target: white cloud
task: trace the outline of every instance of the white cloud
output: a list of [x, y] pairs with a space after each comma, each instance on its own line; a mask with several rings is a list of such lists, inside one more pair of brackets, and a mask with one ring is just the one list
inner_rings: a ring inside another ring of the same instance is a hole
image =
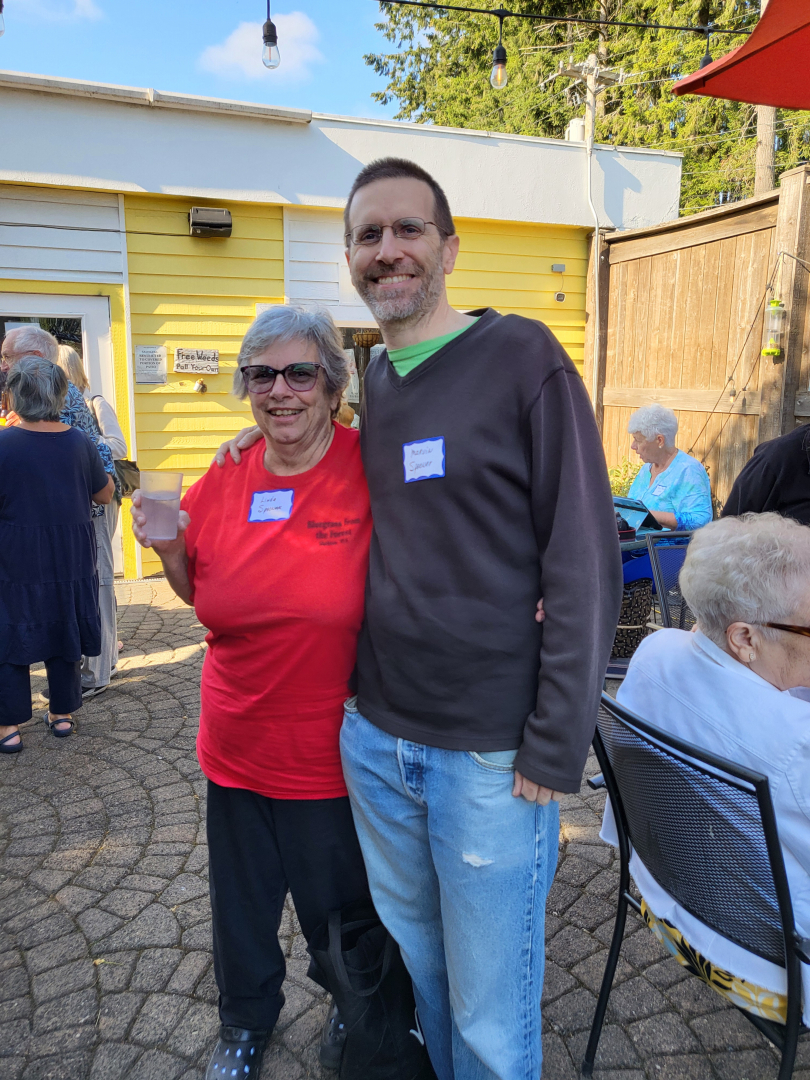
[[304, 12], [295, 11], [288, 14], [272, 15], [277, 31], [281, 65], [271, 72], [262, 65], [262, 23], [243, 22], [220, 44], [207, 47], [200, 56], [198, 66], [203, 70], [223, 77], [241, 79], [260, 79], [267, 77], [278, 83], [299, 83], [308, 79], [311, 73], [311, 66], [324, 61], [324, 57], [317, 47], [319, 32], [312, 20]]
[[21, 13], [33, 18], [55, 22], [68, 22], [80, 20], [96, 21], [104, 18], [104, 13], [97, 5], [94, 0], [12, 0], [8, 5], [9, 9], [15, 8]]

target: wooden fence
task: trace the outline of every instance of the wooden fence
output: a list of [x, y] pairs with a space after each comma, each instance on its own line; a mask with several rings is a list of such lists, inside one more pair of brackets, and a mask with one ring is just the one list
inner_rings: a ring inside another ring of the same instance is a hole
[[[654, 400], [674, 409], [679, 420], [678, 446], [703, 461], [710, 473], [714, 498], [722, 506], [734, 479], [758, 443], [786, 432], [810, 416], [810, 322], [808, 318], [808, 270], [795, 259], [810, 262], [810, 167], [804, 166], [783, 174], [780, 188], [770, 193], [653, 228], [604, 236], [598, 253], [600, 282], [600, 331], [597, 357], [593, 339], [593, 262], [589, 276], [584, 378], [590, 393], [596, 384], [595, 406], [609, 466], [634, 457], [629, 450], [628, 419], [635, 409]], [[762, 357], [764, 312], [772, 295], [782, 300], [787, 311], [786, 345], [780, 358]]]

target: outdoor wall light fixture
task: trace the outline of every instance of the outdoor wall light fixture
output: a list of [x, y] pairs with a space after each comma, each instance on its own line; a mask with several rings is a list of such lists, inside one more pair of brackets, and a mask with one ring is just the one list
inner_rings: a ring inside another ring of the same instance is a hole
[[503, 25], [503, 16], [501, 16], [499, 22], [499, 41], [493, 53], [493, 65], [490, 77], [490, 82], [493, 88], [497, 90], [503, 89], [507, 86], [508, 78], [506, 67], [507, 59], [507, 53], [502, 41]]
[[276, 28], [270, 17], [270, 0], [267, 1], [267, 19], [263, 26], [263, 40], [262, 61], [265, 67], [271, 70], [278, 68], [281, 61]]

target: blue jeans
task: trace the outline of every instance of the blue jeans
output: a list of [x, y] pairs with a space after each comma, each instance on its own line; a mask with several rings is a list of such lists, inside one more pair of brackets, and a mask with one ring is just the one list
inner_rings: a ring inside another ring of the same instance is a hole
[[391, 737], [359, 714], [352, 699], [347, 703], [341, 735], [342, 761], [357, 830], [377, 911], [399, 945], [413, 981], [422, 1029], [439, 1080], [539, 1080], [542, 1060], [540, 1003], [543, 983], [545, 903], [557, 864], [559, 821], [558, 803], [543, 807], [512, 797], [514, 751], [480, 754], [431, 747]]

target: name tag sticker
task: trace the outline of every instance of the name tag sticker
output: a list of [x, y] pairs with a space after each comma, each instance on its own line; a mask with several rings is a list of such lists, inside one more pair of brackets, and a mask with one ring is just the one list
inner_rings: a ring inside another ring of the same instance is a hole
[[445, 442], [443, 437], [439, 437], [403, 444], [404, 479], [406, 483], [432, 478], [445, 477]]
[[657, 497], [662, 495], [666, 492], [666, 487], [660, 484], [653, 490], [652, 494]]
[[280, 489], [253, 493], [248, 520], [250, 522], [279, 521], [289, 519], [292, 511], [294, 498], [294, 489]]

